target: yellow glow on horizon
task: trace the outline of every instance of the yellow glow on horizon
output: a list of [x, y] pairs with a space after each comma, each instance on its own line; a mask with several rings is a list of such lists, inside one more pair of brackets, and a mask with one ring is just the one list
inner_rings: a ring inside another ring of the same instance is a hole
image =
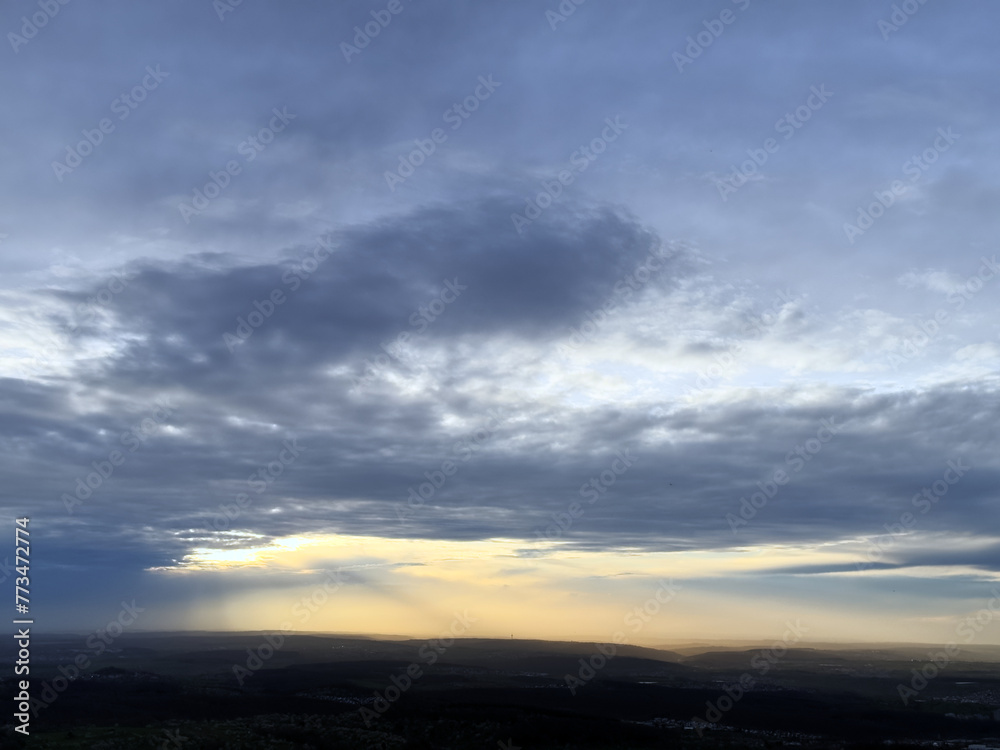
[[[408, 565], [411, 577], [450, 581], [489, 581], [502, 568], [519, 568], [519, 575], [530, 576], [533, 569], [548, 568], [570, 574], [606, 577], [612, 575], [689, 577], [743, 574], [811, 566], [843, 566], [829, 575], [868, 574], [911, 576], [929, 572], [930, 568], [883, 570], [865, 562], [863, 541], [857, 540], [811, 545], [764, 545], [712, 550], [647, 551], [628, 548], [595, 550], [579, 549], [562, 540], [544, 541], [497, 538], [473, 541], [421, 539], [327, 534], [305, 534], [275, 539], [263, 544], [255, 543], [254, 535], [245, 535], [246, 547], [232, 548], [234, 531], [218, 537], [227, 544], [217, 548], [203, 545], [193, 549], [178, 564], [155, 569], [163, 574], [266, 566], [272, 570], [297, 571], [329, 567], [331, 563], [360, 565]], [[968, 571], [944, 567], [934, 569], [935, 575]]]
[[[250, 534], [220, 533], [218, 549], [202, 542], [176, 565], [149, 571], [165, 579], [204, 576], [218, 593], [197, 602], [187, 610], [163, 614], [164, 627], [188, 629], [274, 630], [284, 626], [301, 631], [435, 637], [462, 611], [478, 619], [467, 637], [516, 637], [585, 641], [610, 640], [616, 631], [624, 632], [626, 642], [651, 645], [686, 639], [778, 638], [790, 620], [808, 623], [813, 640], [935, 640], [929, 633], [946, 630], [947, 617], [929, 621], [917, 604], [893, 620], [875, 606], [877, 594], [829, 601], [802, 594], [817, 589], [809, 582], [834, 581], [839, 576], [947, 577], [970, 573], [971, 569], [950, 568], [883, 570], [864, 565], [863, 539], [809, 546], [767, 545], [714, 550], [644, 551], [633, 548], [594, 550], [576, 548], [563, 539], [549, 542], [497, 538], [477, 541], [439, 540], [327, 534], [303, 534], [265, 541]], [[677, 582], [677, 597], [659, 607], [654, 601], [658, 589]], [[649, 604], [656, 615], [637, 620], [634, 612]], [[796, 575], [796, 569], [831, 571]]]

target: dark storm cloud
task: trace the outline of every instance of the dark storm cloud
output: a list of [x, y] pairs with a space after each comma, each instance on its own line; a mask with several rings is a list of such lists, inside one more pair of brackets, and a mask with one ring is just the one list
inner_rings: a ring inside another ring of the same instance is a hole
[[[677, 406], [651, 419], [648, 407], [558, 410], [528, 398], [468, 403], [440, 394], [404, 395], [382, 388], [370, 397], [351, 395], [349, 379], [324, 378], [314, 369], [325, 357], [304, 358], [292, 368], [278, 358], [254, 360], [256, 389], [219, 378], [208, 382], [182, 368], [167, 368], [155, 341], [182, 330], [185, 341], [212, 339], [189, 313], [191, 297], [146, 294], [158, 315], [122, 308], [131, 335], [153, 343], [151, 355], [129, 352], [108, 362], [103, 375], [120, 390], [121, 403], [74, 418], [65, 417], [60, 387], [11, 407], [21, 426], [18, 455], [6, 458], [13, 488], [37, 497], [53, 516], [47, 523], [85, 545], [101, 539], [142, 537], [141, 555], [165, 565], [204, 540], [221, 508], [243, 492], [251, 499], [243, 513], [223, 526], [272, 537], [319, 531], [431, 538], [476, 539], [500, 535], [559, 540], [581, 548], [600, 549], [631, 545], [654, 549], [722, 548], [755, 543], [803, 543], [880, 534], [906, 510], [918, 517], [917, 531], [974, 533], [982, 516], [995, 511], [996, 459], [989, 449], [999, 408], [995, 392], [986, 388], [936, 388], [924, 393], [871, 394], [849, 389], [831, 392], [820, 404], [791, 406], [797, 391], [762, 397], [760, 405]], [[149, 382], [171, 387], [176, 407], [109, 480], [67, 517], [58, 498], [121, 442], [120, 436], [151, 407]], [[456, 409], [478, 427], [494, 407], [510, 415], [467, 463], [454, 448], [471, 429], [443, 426], [443, 409]], [[460, 464], [461, 471], [402, 523], [397, 516], [408, 494], [450, 457]], [[303, 450], [261, 493], [253, 492], [247, 479], [278, 457], [291, 433]], [[971, 468], [934, 503], [921, 499], [920, 491], [940, 480], [955, 459]], [[218, 286], [218, 271], [187, 269], [171, 290]], [[763, 507], [748, 510], [745, 499], [769, 485], [779, 470], [791, 477]], [[586, 511], [570, 528], [552, 533], [553, 518], [577, 501]], [[484, 334], [509, 334], [505, 307], [495, 322], [484, 324]], [[619, 474], [608, 472], [620, 450], [633, 464]], [[573, 275], [585, 289], [611, 271]], [[825, 443], [816, 442], [825, 421], [838, 431]], [[564, 292], [567, 300], [587, 303], [579, 289]], [[18, 381], [6, 381], [11, 396], [24, 390]], [[327, 312], [300, 310], [302, 320]], [[554, 324], [564, 322], [562, 310], [552, 312]], [[325, 296], [301, 298], [323, 306]], [[238, 272], [225, 278], [258, 278]]]
[[[206, 516], [186, 523], [201, 528], [234, 493], [218, 484], [245, 491], [245, 476], [276, 458], [289, 435], [301, 438], [305, 456], [287, 471], [314, 492], [329, 481], [330, 470], [340, 477], [332, 494], [365, 500], [393, 499], [408, 475], [434, 454], [425, 441], [450, 439], [434, 430], [440, 407], [432, 399], [360, 400], [349, 396], [350, 377], [329, 379], [320, 370], [343, 362], [360, 375], [362, 359], [383, 353], [379, 345], [404, 330], [431, 340], [512, 336], [525, 341], [553, 339], [608, 297], [622, 277], [661, 246], [655, 236], [614, 211], [554, 211], [554, 219], [522, 239], [509, 226], [510, 203], [498, 199], [453, 209], [431, 208], [402, 219], [350, 230], [331, 240], [320, 264], [304, 265], [302, 252], [268, 265], [227, 267], [218, 256], [200, 256], [175, 264], [134, 264], [123, 273], [128, 283], [103, 305], [90, 304], [104, 284], [74, 292], [42, 292], [66, 304], [71, 314], [60, 323], [78, 326], [71, 339], [78, 354], [92, 341], [116, 342], [120, 349], [100, 360], [78, 359], [74, 385], [56, 380], [45, 387], [14, 380], [4, 381], [12, 438], [19, 438], [20, 465], [38, 473], [21, 477], [20, 491], [40, 494], [56, 509], [97, 463], [105, 466], [114, 450], [124, 454], [124, 463], [73, 512], [87, 515], [89, 534], [101, 527], [100, 517], [119, 528], [161, 524], [178, 525], [196, 507]], [[237, 334], [239, 326], [277, 288], [287, 297], [231, 354], [223, 334]], [[451, 285], [452, 295], [433, 321], [410, 319]], [[360, 525], [383, 523], [390, 510], [377, 504], [354, 515]], [[72, 416], [71, 396], [81, 385], [95, 402]], [[487, 406], [446, 398], [450, 406], [474, 416]], [[289, 531], [316, 511], [305, 507], [294, 522], [276, 519], [280, 532]], [[395, 465], [372, 465], [372, 455], [391, 456]], [[285, 477], [275, 489], [279, 496], [294, 489]], [[167, 413], [158, 415], [160, 401], [168, 405]], [[182, 542], [164, 542], [173, 551]]]
[[[191, 261], [133, 268], [131, 281], [108, 308], [114, 312], [117, 334], [134, 339], [100, 378], [136, 378], [163, 386], [173, 381], [208, 380], [228, 389], [227, 378], [252, 370], [259, 379], [303, 369], [381, 353], [380, 344], [389, 343], [400, 333], [434, 336], [493, 335], [506, 332], [523, 338], [549, 337], [559, 334], [609, 297], [618, 281], [654, 252], [669, 256], [673, 253], [633, 221], [610, 210], [578, 211], [554, 210], [548, 222], [522, 239], [512, 229], [508, 215], [519, 207], [510, 201], [492, 200], [455, 208], [427, 208], [407, 217], [341, 233], [293, 253], [286, 261], [248, 267], [212, 269]], [[76, 305], [93, 295], [94, 289], [69, 296]], [[83, 333], [106, 334], [90, 325]], [[659, 277], [669, 284], [669, 270]]]

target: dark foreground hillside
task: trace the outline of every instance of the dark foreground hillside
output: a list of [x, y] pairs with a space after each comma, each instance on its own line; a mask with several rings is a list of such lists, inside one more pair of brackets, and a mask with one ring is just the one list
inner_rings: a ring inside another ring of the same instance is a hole
[[[671, 651], [597, 644], [467, 639], [450, 643], [293, 635], [271, 649], [260, 634], [126, 635], [75, 675], [72, 664], [87, 647], [72, 636], [39, 640], [33, 662], [31, 738], [27, 741], [7, 726], [0, 747], [196, 750], [250, 748], [481, 748], [500, 749], [785, 747], [968, 747], [974, 744], [1000, 747], [1000, 664], [988, 650], [974, 655], [982, 661], [954, 661], [922, 683], [914, 677], [928, 662], [919, 649], [886, 648], [857, 650], [794, 649], [780, 655], [763, 650]], [[8, 706], [15, 691], [10, 678], [2, 683]]]

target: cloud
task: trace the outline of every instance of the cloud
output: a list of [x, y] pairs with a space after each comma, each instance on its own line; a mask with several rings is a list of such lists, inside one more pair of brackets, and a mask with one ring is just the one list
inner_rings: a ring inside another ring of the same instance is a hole
[[[0, 146], [9, 175], [0, 220], [5, 262], [0, 294], [0, 462], [11, 513], [29, 505], [50, 544], [45, 558], [68, 594], [72, 566], [109, 573], [126, 589], [148, 568], [171, 567], [192, 554], [237, 554], [309, 533], [441, 542], [510, 538], [534, 560], [559, 554], [736, 554], [733, 550], [854, 544], [884, 532], [957, 459], [974, 467], [919, 519], [919, 532], [977, 551], [996, 506], [997, 298], [978, 269], [997, 231], [995, 178], [979, 155], [994, 148], [995, 106], [980, 95], [995, 70], [994, 5], [979, 2], [961, 17], [934, 3], [885, 40], [877, 27], [886, 10], [848, 1], [850, 9], [753, 3], [681, 73], [672, 59], [709, 21], [698, 7], [640, 2], [628, 11], [586, 3], [553, 31], [542, 6], [515, 1], [484, 11], [473, 3], [408, 5], [361, 53], [345, 61], [341, 47], [371, 15], [365, 2], [237, 7], [221, 21], [209, 5], [184, 0], [162, 7], [110, 0], [96, 15], [69, 3], [0, 73], [18, 124]], [[842, 228], [928, 149], [942, 126], [961, 136], [882, 217], [852, 247]], [[722, 201], [706, 175], [727, 175], [770, 138], [780, 142], [746, 188]], [[521, 235], [510, 218], [572, 164], [575, 178]], [[115, 125], [78, 168], [59, 182], [51, 166], [108, 116]], [[385, 175], [438, 127], [448, 135], [403, 184], [390, 191]], [[169, 74], [123, 119], [111, 108], [156, 65]], [[873, 573], [899, 577], [931, 553], [900, 543]], [[590, 486], [599, 499], [547, 544], [536, 541]], [[224, 171], [231, 177], [204, 211], [185, 220], [177, 208]], [[786, 137], [777, 127], [820, 85], [833, 95]], [[242, 146], [270, 122], [276, 107], [295, 115], [251, 160]], [[920, 568], [993, 571], [991, 555], [978, 552]], [[455, 130], [444, 115], [471, 95], [478, 103]], [[609, 117], [628, 125], [611, 145], [597, 138]], [[434, 485], [403, 524], [397, 511], [427, 483]], [[756, 497], [780, 469], [790, 477], [764, 504]], [[823, 419], [844, 426], [813, 455]], [[473, 96], [480, 75], [500, 83], [488, 101]], [[61, 97], [38, 97], [40, 81], [63, 81]], [[811, 558], [789, 562], [789, 570], [850, 562]], [[637, 460], [621, 474], [608, 467], [625, 450]], [[859, 578], [828, 566], [829, 578]]]
[[918, 287], [923, 287], [929, 291], [948, 295], [963, 287], [964, 281], [953, 274], [943, 271], [926, 270], [922, 272], [910, 271], [900, 277], [898, 281], [905, 287], [911, 289]]

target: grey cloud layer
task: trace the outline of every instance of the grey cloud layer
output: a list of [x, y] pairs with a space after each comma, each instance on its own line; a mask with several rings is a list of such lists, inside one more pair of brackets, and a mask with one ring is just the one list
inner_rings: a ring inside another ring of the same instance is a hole
[[[48, 531], [46, 557], [65, 585], [74, 564], [135, 580], [141, 568], [169, 564], [199, 545], [248, 545], [254, 538], [210, 532], [211, 519], [294, 437], [305, 449], [231, 525], [266, 539], [309, 531], [467, 539], [500, 535], [531, 540], [626, 448], [639, 458], [559, 541], [584, 548], [714, 549], [740, 545], [836, 541], [881, 534], [959, 457], [974, 467], [917, 521], [915, 533], [981, 541], [997, 511], [998, 301], [993, 280], [959, 309], [948, 298], [996, 248], [995, 126], [996, 4], [927, 2], [903, 27], [882, 38], [893, 3], [744, 2], [701, 5], [589, 0], [553, 29], [545, 13], [559, 3], [402, 2], [403, 10], [349, 63], [340, 48], [372, 17], [370, 2], [241, 4], [220, 21], [211, 3], [184, 0], [162, 5], [110, 0], [97, 9], [71, 2], [0, 68], [6, 106], [18, 119], [0, 144], [8, 179], [0, 189], [1, 286], [19, 297], [0, 297], [4, 362], [27, 358], [34, 333], [51, 326], [55, 366], [0, 373], [0, 437], [5, 509], [31, 508]], [[614, 116], [629, 126], [521, 236], [510, 221]], [[487, 75], [501, 85], [404, 184], [389, 192], [385, 176]], [[842, 228], [933, 143], [939, 127], [961, 135], [852, 246]], [[396, 509], [492, 411], [510, 417], [403, 526]], [[898, 544], [872, 569], [948, 562], [998, 570], [988, 538], [977, 552], [945, 558]], [[771, 137], [781, 144], [751, 180], [722, 202], [716, 183]], [[448, 284], [465, 286], [397, 357], [383, 351]], [[242, 168], [203, 212], [185, 221], [177, 208], [235, 158]], [[117, 449], [125, 462], [69, 515], [60, 499]], [[653, 251], [680, 238], [689, 246], [626, 296], [617, 287]], [[736, 19], [681, 72], [673, 58], [725, 8]], [[115, 127], [61, 182], [51, 167], [104, 119]], [[727, 520], [779, 468], [792, 478], [734, 532]], [[831, 417], [844, 428], [798, 471], [787, 457]], [[239, 146], [269, 122], [276, 107], [296, 116], [251, 162]], [[775, 125], [820, 86], [833, 93], [788, 139]], [[887, 364], [943, 308], [948, 322], [897, 371]], [[132, 452], [121, 438], [155, 410], [158, 397], [174, 406]], [[285, 298], [239, 345], [225, 340], [276, 291]], [[737, 362], [687, 401], [685, 387], [733, 351]], [[611, 299], [615, 311], [583, 345], [572, 336]], [[12, 10], [3, 31], [16, 31], [38, 4], [25, 0]], [[150, 90], [122, 119], [121, 97], [139, 84]], [[778, 318], [748, 339], [746, 320], [767, 310]], [[95, 307], [115, 268], [129, 281]], [[309, 270], [320, 237], [332, 255]], [[168, 74], [146, 87], [148, 66]], [[788, 289], [794, 301], [774, 304], [775, 291]]]
[[[391, 222], [346, 231], [335, 240], [333, 253], [293, 292], [280, 278], [302, 258], [264, 266], [228, 266], [218, 257], [134, 267], [128, 287], [108, 305], [110, 317], [81, 329], [77, 341], [93, 336], [122, 342], [118, 352], [99, 362], [80, 361], [75, 382], [3, 380], [8, 489], [35, 502], [49, 524], [85, 547], [112, 536], [150, 564], [166, 564], [207, 539], [232, 544], [209, 529], [220, 508], [244, 491], [252, 501], [231, 528], [262, 534], [264, 539], [312, 531], [472, 539], [514, 535], [533, 540], [568, 503], [585, 499], [584, 485], [607, 469], [617, 450], [628, 448], [637, 463], [607, 488], [564, 541], [592, 549], [634, 545], [655, 549], [719, 548], [752, 543], [813, 542], [879, 534], [905, 510], [917, 511], [912, 496], [939, 478], [952, 458], [974, 466], [920, 522], [919, 531], [976, 533], [983, 514], [995, 513], [998, 468], [993, 445], [1000, 404], [995, 383], [878, 394], [846, 386], [803, 405], [808, 386], [758, 390], [735, 402], [694, 406], [679, 402], [651, 413], [652, 402], [575, 407], [511, 390], [502, 380], [490, 380], [490, 361], [504, 357], [504, 346], [526, 347], [538, 361], [550, 360], [570, 329], [612, 294], [615, 283], [663, 243], [648, 231], [612, 211], [570, 213], [523, 240], [505, 233], [509, 202], [489, 201], [457, 210], [434, 208]], [[429, 371], [418, 373], [404, 361], [389, 365], [402, 384], [379, 376], [364, 390], [354, 386], [363, 359], [380, 353], [379, 343], [410, 326], [407, 317], [450, 277], [469, 285], [421, 338], [414, 359], [427, 358]], [[115, 448], [126, 453], [125, 464], [68, 517], [59, 498]], [[231, 355], [222, 335], [277, 285], [289, 298]], [[450, 456], [461, 470], [403, 525], [396, 514], [411, 487], [417, 487]], [[276, 458], [290, 435], [303, 445], [303, 454], [258, 494], [247, 479]], [[779, 470], [792, 478], [735, 532], [727, 519]], [[492, 408], [510, 416], [470, 460], [456, 459], [456, 444], [482, 426]], [[668, 297], [675, 282], [691, 275], [690, 260], [681, 252], [636, 299]], [[174, 409], [130, 452], [122, 436], [153, 411], [158, 395]], [[807, 448], [825, 421], [833, 420], [838, 432], [818, 450]], [[60, 293], [70, 308], [96, 290]], [[429, 374], [438, 379], [413, 393], [406, 385]], [[462, 362], [434, 358], [462, 346]], [[150, 529], [138, 545], [128, 529]]]

